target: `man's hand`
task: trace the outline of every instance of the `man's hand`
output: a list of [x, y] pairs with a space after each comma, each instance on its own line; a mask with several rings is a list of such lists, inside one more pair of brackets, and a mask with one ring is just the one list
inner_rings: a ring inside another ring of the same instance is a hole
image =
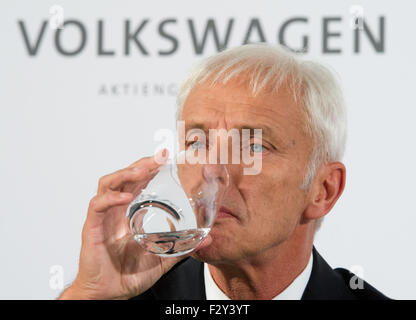
[[137, 243], [133, 240], [125, 213], [129, 204], [147, 185], [152, 178], [157, 174], [159, 166], [167, 160], [167, 150], [165, 149], [153, 157], [143, 158], [126, 168], [102, 177], [99, 181], [97, 194], [90, 200], [87, 217], [82, 232], [82, 245], [81, 249], [78, 274], [72, 285], [63, 292], [59, 299], [127, 299], [140, 294], [148, 289], [175, 264], [186, 257], [164, 258], [148, 253]]

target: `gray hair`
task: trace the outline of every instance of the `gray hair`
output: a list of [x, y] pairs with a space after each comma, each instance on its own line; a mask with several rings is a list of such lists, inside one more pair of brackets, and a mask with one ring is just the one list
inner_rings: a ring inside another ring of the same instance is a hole
[[[192, 69], [190, 73], [183, 83], [178, 93], [177, 100], [177, 119], [180, 119], [184, 103], [192, 89], [198, 84], [209, 82], [211, 86], [218, 84], [223, 84], [243, 73], [254, 96], [267, 88], [277, 92], [281, 84], [287, 84], [293, 93], [293, 97], [303, 108], [306, 118], [305, 127], [313, 142], [313, 147], [308, 164], [308, 168], [302, 184], [301, 189], [306, 191], [310, 189], [317, 170], [321, 164], [342, 160], [345, 151], [347, 131], [347, 115], [343, 95], [337, 80], [329, 68], [319, 63], [301, 59], [300, 56], [282, 46], [273, 46], [266, 44], [248, 44], [226, 50], [204, 59]], [[317, 226], [317, 230], [323, 220], [319, 218]]]

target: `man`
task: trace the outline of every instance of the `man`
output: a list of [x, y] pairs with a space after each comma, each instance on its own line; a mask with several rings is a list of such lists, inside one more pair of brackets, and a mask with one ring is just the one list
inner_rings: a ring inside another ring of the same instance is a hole
[[[154, 157], [144, 158], [128, 167], [100, 179], [97, 194], [91, 201], [82, 234], [82, 245], [78, 275], [72, 285], [64, 291], [60, 298], [69, 299], [269, 299], [387, 299], [383, 294], [344, 269], [333, 269], [326, 263], [313, 246], [314, 234], [324, 216], [331, 210], [342, 193], [345, 185], [346, 169], [341, 162], [346, 142], [346, 113], [341, 92], [331, 72], [319, 64], [302, 60], [284, 49], [261, 44], [243, 46], [222, 52], [201, 62], [184, 82], [178, 97], [178, 120], [185, 120], [186, 132], [194, 130], [262, 128], [262, 138], [250, 140], [250, 151], [262, 160], [262, 171], [255, 175], [243, 175], [242, 165], [227, 164], [230, 180], [229, 189], [222, 203], [223, 209], [218, 215], [208, 236], [190, 257], [163, 258], [147, 253], [132, 240], [124, 214], [127, 205], [155, 174], [160, 162], [154, 159], [167, 159], [166, 149]], [[361, 286], [350, 286], [360, 280]]]

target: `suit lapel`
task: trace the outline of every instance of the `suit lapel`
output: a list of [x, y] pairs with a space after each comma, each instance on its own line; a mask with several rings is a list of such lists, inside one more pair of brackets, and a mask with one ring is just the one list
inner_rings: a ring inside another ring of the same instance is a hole
[[313, 246], [313, 263], [311, 275], [304, 292], [301, 300], [326, 300], [355, 299], [354, 295], [349, 291], [341, 275], [340, 275], [333, 270], [321, 256]]

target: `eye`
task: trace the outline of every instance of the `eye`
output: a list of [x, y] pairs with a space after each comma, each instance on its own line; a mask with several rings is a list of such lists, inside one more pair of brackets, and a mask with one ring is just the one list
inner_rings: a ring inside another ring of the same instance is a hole
[[196, 149], [194, 150], [205, 147], [205, 144], [201, 141], [191, 141], [190, 143], [189, 141], [187, 145], [192, 147], [192, 149]]
[[251, 151], [256, 153], [263, 152], [267, 151], [268, 149], [264, 146], [262, 144], [256, 143], [254, 143], [250, 145], [250, 149]]

